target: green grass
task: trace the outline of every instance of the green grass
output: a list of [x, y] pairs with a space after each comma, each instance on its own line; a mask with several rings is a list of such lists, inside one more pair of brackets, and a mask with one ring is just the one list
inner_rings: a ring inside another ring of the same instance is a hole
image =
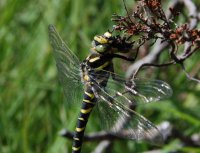
[[[81, 1], [83, 0], [69, 1], [55, 0], [49, 1], [45, 0], [41, 1], [37, 0], [33, 1], [17, 0], [1, 0], [0, 5], [0, 69], [0, 153], [41, 153], [70, 152], [71, 148], [71, 140], [66, 140], [58, 135], [59, 130], [65, 128], [73, 130], [76, 120], [79, 104], [75, 109], [68, 105], [68, 101], [64, 98], [62, 89], [58, 81], [56, 68], [48, 38], [47, 28], [49, 24], [54, 24], [64, 40], [66, 40], [71, 49], [82, 59], [88, 54], [90, 43], [94, 35], [104, 33], [106, 30], [111, 29], [113, 24], [110, 19], [113, 13], [126, 14], [121, 0], [100, 1], [95, 0]], [[189, 135], [199, 132], [200, 126], [199, 116], [200, 104], [200, 86], [193, 82], [187, 80], [178, 67], [173, 66], [167, 69], [167, 72], [158, 72], [158, 76], [168, 76], [166, 80], [172, 85], [174, 92], [173, 96], [168, 102], [147, 106], [143, 113], [154, 122], [158, 123], [165, 120], [168, 120], [185, 135]], [[125, 145], [128, 153], [134, 151], [141, 152], [149, 149], [149, 145], [145, 144], [138, 144], [135, 142], [126, 140], [114, 142], [114, 146], [116, 153], [122, 151]], [[191, 72], [198, 65], [200, 55], [195, 55], [191, 60], [187, 61], [188, 68]], [[166, 145], [161, 148], [164, 150], [172, 150], [178, 144], [173, 137]], [[83, 146], [84, 152], [89, 152], [94, 149], [97, 143], [90, 142]], [[87, 129], [91, 130], [98, 129], [96, 122], [95, 125], [89, 124]], [[188, 151], [197, 149], [192, 147], [179, 148]], [[181, 75], [177, 75], [177, 68]], [[159, 116], [153, 113], [158, 112]], [[77, 97], [77, 102], [81, 99]], [[91, 118], [91, 122], [96, 120]]]

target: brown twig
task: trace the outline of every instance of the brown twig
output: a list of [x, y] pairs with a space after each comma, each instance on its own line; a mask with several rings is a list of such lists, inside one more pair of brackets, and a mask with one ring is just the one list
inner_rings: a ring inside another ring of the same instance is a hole
[[[115, 140], [124, 138], [125, 137], [121, 137], [118, 135], [123, 135], [124, 132], [126, 136], [127, 134], [128, 136], [127, 132], [123, 131], [119, 131], [122, 133], [117, 135], [119, 136], [117, 136], [109, 132], [105, 131], [101, 131], [99, 132], [92, 133], [86, 134], [84, 135], [84, 139], [85, 143], [87, 141], [94, 141], [111, 140]], [[171, 130], [171, 125], [166, 121], [162, 122], [161, 124], [157, 125], [158, 129], [163, 132], [165, 136], [163, 137], [167, 138]], [[60, 131], [60, 135], [66, 138], [73, 139], [73, 132], [71, 132], [65, 129], [64, 129]], [[165, 132], [168, 131], [167, 133]], [[156, 135], [155, 136], [156, 138]]]
[[[120, 138], [108, 132], [102, 131], [101, 132], [97, 132], [88, 134], [89, 135], [84, 135], [84, 141], [96, 141], [109, 140], [118, 139]], [[61, 131], [60, 134], [62, 136], [68, 138], [73, 139], [73, 132], [68, 131], [68, 130], [65, 129]]]
[[[148, 44], [145, 42], [153, 41], [154, 47], [145, 57], [137, 61], [132, 65], [130, 67], [127, 72], [127, 77], [135, 77], [140, 70], [145, 66], [152, 66], [156, 67], [167, 66], [174, 64], [180, 64], [187, 77], [191, 80], [195, 81], [200, 82], [200, 80], [196, 79], [192, 77], [185, 71], [184, 66], [184, 61], [190, 57], [193, 53], [197, 52], [197, 48], [199, 48], [200, 44], [200, 30], [195, 29], [197, 25], [198, 21], [198, 13], [196, 7], [192, 1], [184, 0], [175, 0], [171, 2], [169, 9], [165, 14], [163, 11], [160, 0], [140, 0], [140, 5], [138, 5], [137, 10], [133, 13], [134, 21], [131, 20], [129, 14], [127, 17], [119, 16], [114, 16], [114, 20], [117, 24], [115, 31], [123, 31], [131, 36], [139, 36], [140, 38], [138, 42], [139, 46], [136, 50], [138, 52], [139, 48], [144, 44]], [[172, 16], [178, 16], [179, 14], [175, 9], [179, 4], [183, 4], [188, 10], [189, 14], [188, 18], [190, 18], [189, 22], [184, 24], [180, 25], [173, 20]], [[154, 63], [160, 56], [163, 51], [166, 47], [172, 48], [168, 51], [171, 57], [168, 62], [164, 63]], [[179, 46], [184, 44], [185, 48], [179, 55], [178, 52]], [[147, 13], [142, 10], [142, 8], [146, 8], [146, 9], [151, 16], [147, 15]], [[174, 23], [175, 27], [171, 26]], [[127, 8], [125, 7], [127, 12]]]

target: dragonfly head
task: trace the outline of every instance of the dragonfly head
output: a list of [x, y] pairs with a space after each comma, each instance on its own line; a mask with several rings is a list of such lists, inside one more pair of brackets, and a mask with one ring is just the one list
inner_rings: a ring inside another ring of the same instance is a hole
[[102, 54], [109, 53], [106, 51], [110, 50], [111, 46], [113, 40], [112, 33], [108, 32], [106, 32], [102, 35], [96, 35], [93, 40], [92, 43], [92, 49], [96, 52]]
[[116, 36], [112, 36], [114, 35], [110, 32], [106, 32], [102, 35], [96, 35], [93, 40], [92, 43], [92, 50], [100, 54], [104, 54], [123, 53], [128, 53], [132, 48], [134, 43], [133, 41], [129, 41], [129, 37], [122, 37], [118, 35]]

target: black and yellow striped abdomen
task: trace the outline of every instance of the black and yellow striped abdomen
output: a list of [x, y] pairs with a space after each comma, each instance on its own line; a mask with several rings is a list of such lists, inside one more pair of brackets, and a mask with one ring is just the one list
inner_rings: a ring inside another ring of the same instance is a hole
[[73, 145], [72, 149], [72, 153], [80, 153], [81, 151], [82, 141], [84, 134], [84, 133], [89, 116], [92, 110], [95, 105], [96, 99], [94, 93], [98, 92], [99, 89], [96, 88], [97, 83], [99, 87], [105, 87], [107, 83], [107, 81], [111, 73], [107, 73], [112, 69], [112, 57], [108, 55], [107, 56], [99, 54], [92, 54], [86, 58], [81, 65], [82, 75], [82, 82], [83, 80], [85, 86], [84, 97], [82, 105], [78, 119], [76, 129], [75, 129]]
[[80, 112], [78, 119], [77, 124], [74, 135], [73, 140], [74, 138], [72, 149], [72, 153], [80, 153], [82, 144], [82, 140], [84, 135], [84, 133], [89, 116], [95, 104], [96, 100], [96, 99], [93, 92], [91, 88], [89, 88], [85, 90], [82, 106]]

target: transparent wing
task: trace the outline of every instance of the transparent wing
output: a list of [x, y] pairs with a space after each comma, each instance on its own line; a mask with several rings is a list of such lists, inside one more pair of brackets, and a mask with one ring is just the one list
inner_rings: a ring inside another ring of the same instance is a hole
[[[139, 79], [137, 78], [133, 80], [127, 80], [120, 76], [116, 74], [113, 75], [115, 75], [115, 79], [114, 80], [110, 78], [107, 83], [106, 87], [104, 87], [105, 92], [106, 92], [113, 98], [118, 100], [119, 102], [122, 101], [127, 104], [135, 105], [147, 103], [151, 102], [155, 102], [168, 98], [172, 95], [172, 90], [170, 86], [166, 82], [159, 80], [151, 80]], [[95, 74], [94, 74], [92, 79], [95, 83]]]
[[97, 95], [99, 96], [99, 100], [97, 104], [98, 113], [101, 121], [101, 125], [102, 125], [104, 129], [106, 129], [113, 134], [120, 137], [121, 138], [127, 138], [135, 140], [142, 140], [147, 141], [153, 144], [160, 145], [163, 143], [163, 137], [162, 135], [156, 127], [156, 126], [144, 117], [133, 110], [132, 109], [133, 105], [123, 105], [123, 102], [118, 100], [119, 99], [113, 99], [106, 91], [101, 88], [98, 89], [102, 91]]
[[136, 79], [128, 81], [121, 77], [115, 74], [115, 80], [109, 79], [107, 83], [106, 87], [101, 87], [95, 79], [96, 77], [94, 73], [91, 77], [94, 87], [94, 91], [96, 96], [99, 100], [97, 104], [98, 113], [100, 116], [101, 123], [104, 128], [111, 131], [114, 134], [120, 137], [133, 139], [136, 140], [145, 140], [151, 143], [159, 145], [163, 143], [163, 139], [162, 135], [156, 127], [148, 120], [144, 117], [133, 110], [135, 105], [139, 104], [152, 102], [154, 101], [158, 101], [162, 99], [170, 97], [172, 93], [172, 90], [168, 84], [163, 81], [159, 80], [144, 80]]
[[73, 87], [73, 88], [79, 85], [80, 85], [81, 80], [80, 77], [80, 71], [79, 69], [80, 63], [78, 59], [72, 52], [69, 48], [64, 42], [57, 32], [54, 26], [53, 25], [49, 25], [48, 29], [50, 42], [53, 48], [53, 54], [55, 59], [58, 72], [59, 81], [60, 81], [64, 89], [65, 96], [67, 97], [72, 94], [72, 92], [71, 88]]
[[78, 59], [72, 52], [64, 42], [59, 35], [55, 29], [55, 28], [53, 25], [49, 25], [49, 36], [50, 42], [53, 48], [53, 52], [56, 62], [58, 69], [59, 72], [62, 72], [65, 76], [73, 80], [74, 79], [80, 80], [79, 71], [79, 65], [80, 63]]

